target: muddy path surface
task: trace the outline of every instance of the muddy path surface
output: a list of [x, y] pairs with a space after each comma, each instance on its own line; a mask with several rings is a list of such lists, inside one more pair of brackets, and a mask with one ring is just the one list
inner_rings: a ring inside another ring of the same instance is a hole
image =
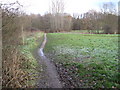
[[38, 54], [40, 58], [38, 59], [40, 59], [39, 62], [40, 66], [42, 63], [43, 67], [42, 65], [43, 69], [43, 72], [39, 74], [41, 75], [40, 76], [38, 80], [38, 87], [41, 88], [62, 88], [62, 83], [61, 85], [60, 79], [55, 66], [44, 54], [43, 50], [47, 41], [46, 32], [44, 35], [44, 39], [42, 43], [42, 44], [38, 50]]

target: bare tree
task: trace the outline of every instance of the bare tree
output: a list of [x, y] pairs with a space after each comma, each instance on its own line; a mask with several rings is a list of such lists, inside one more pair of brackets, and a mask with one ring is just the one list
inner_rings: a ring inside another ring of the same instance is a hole
[[[102, 23], [103, 21], [103, 26], [102, 26], [106, 34], [107, 33], [117, 33], [118, 31], [118, 18], [116, 14], [117, 14], [117, 11], [115, 7], [115, 4], [111, 2], [107, 2], [109, 3], [103, 3], [103, 6], [101, 10], [102, 10], [103, 15], [102, 16], [103, 20]], [[113, 24], [113, 22], [114, 22], [114, 23]]]
[[117, 11], [114, 3], [112, 2], [106, 2], [108, 3], [103, 3], [101, 11], [105, 14], [109, 14], [107, 13], [112, 14], [116, 14]]
[[65, 15], [64, 16], [64, 24], [65, 22], [64, 27], [65, 32], [66, 31], [70, 31], [72, 28], [72, 16], [68, 14], [67, 14]]
[[52, 15], [50, 20], [51, 22], [50, 21], [51, 25], [51, 30], [59, 31], [63, 30], [64, 24], [64, 15], [63, 17], [64, 9], [64, 4], [63, 0], [53, 0], [51, 3], [51, 7], [50, 12]]

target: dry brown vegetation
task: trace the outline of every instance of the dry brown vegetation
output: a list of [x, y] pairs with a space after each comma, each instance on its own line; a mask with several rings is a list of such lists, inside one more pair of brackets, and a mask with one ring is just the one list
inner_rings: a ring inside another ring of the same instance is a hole
[[[20, 17], [19, 8], [12, 8], [12, 6], [17, 5], [19, 5], [19, 3], [17, 2], [9, 4], [4, 4], [0, 6], [0, 9], [2, 9], [2, 17], [3, 21], [2, 26], [2, 38], [3, 38], [2, 42], [3, 46], [1, 47], [3, 47], [2, 54], [2, 87], [4, 88], [8, 88], [12, 87], [10, 88], [23, 87], [21, 88], [26, 87], [28, 87], [27, 82], [29, 80], [29, 76], [27, 72], [22, 68], [22, 63], [25, 63], [23, 62], [28, 61], [24, 56], [19, 53], [18, 47], [21, 43], [22, 44], [21, 32], [21, 28], [20, 23], [21, 23], [20, 19], [21, 19]], [[27, 69], [27, 66], [26, 67]]]

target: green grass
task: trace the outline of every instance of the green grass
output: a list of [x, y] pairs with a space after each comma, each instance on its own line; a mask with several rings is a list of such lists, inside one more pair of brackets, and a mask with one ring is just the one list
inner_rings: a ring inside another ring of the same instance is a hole
[[88, 87], [101, 88], [103, 87], [108, 88], [120, 87], [118, 83], [118, 78], [120, 77], [120, 73], [118, 73], [118, 35], [108, 34], [110, 35], [100, 34], [72, 34], [54, 33], [50, 33], [48, 34], [47, 35], [48, 41], [45, 47], [45, 52], [52, 55], [53, 59], [56, 63], [63, 63], [66, 68], [74, 66], [77, 68], [76, 71], [80, 78], [79, 79], [83, 81], [86, 81], [87, 79], [87, 83], [85, 83], [84, 87]]
[[[28, 81], [29, 86], [34, 86], [36, 82], [36, 78], [39, 72], [37, 69], [39, 65], [38, 64], [37, 60], [34, 58], [33, 54], [33, 50], [38, 47], [39, 44], [40, 46], [40, 41], [38, 42], [37, 40], [41, 38], [43, 35], [43, 33], [39, 32], [40, 33], [36, 32], [38, 33], [34, 33], [31, 35], [26, 37], [25, 40], [25, 45], [21, 45], [23, 46], [20, 45], [20, 52], [22, 53], [27, 60], [25, 61], [24, 61], [23, 65], [23, 69], [29, 73], [30, 74], [29, 79], [30, 77], [30, 81]], [[41, 40], [42, 42], [42, 39]]]
[[[70, 32], [77, 33], [98, 33], [98, 30], [73, 30]], [[103, 30], [99, 30], [99, 33], [103, 33], [105, 31]]]

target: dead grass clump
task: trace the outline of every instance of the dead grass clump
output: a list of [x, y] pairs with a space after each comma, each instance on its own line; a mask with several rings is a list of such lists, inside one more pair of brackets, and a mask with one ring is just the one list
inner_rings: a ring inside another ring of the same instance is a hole
[[0, 6], [0, 9], [2, 9], [2, 38], [3, 38], [2, 43], [2, 87], [5, 88], [21, 88], [28, 87], [28, 84], [27, 84], [29, 77], [28, 72], [23, 69], [22, 68], [22, 63], [23, 63], [28, 60], [25, 57], [19, 53], [18, 48], [19, 43], [21, 43], [21, 18], [19, 12], [20, 11], [16, 8], [12, 8], [11, 10], [11, 6], [15, 6], [13, 5], [15, 4], [19, 5], [16, 3], [10, 3], [12, 4], [7, 4]]
[[3, 88], [6, 87], [4, 88], [8, 87], [6, 88], [10, 87], [12, 88], [19, 87], [28, 87], [27, 83], [28, 79], [28, 73], [24, 70], [20, 67], [22, 67], [22, 63], [27, 60], [21, 55], [19, 53], [16, 48], [12, 46], [11, 48], [3, 48], [3, 53], [2, 51], [3, 56], [2, 69], [3, 74], [2, 75], [3, 80], [2, 84]]

